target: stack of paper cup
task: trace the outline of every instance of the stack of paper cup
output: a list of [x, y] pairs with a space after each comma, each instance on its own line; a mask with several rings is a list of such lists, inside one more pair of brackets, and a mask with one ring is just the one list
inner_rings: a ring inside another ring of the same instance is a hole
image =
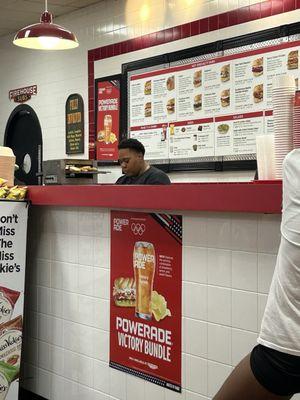
[[8, 147], [4, 147], [0, 146], [0, 178], [6, 179], [8, 181], [6, 185], [13, 186], [14, 182], [15, 158], [15, 157], [12, 150]]
[[274, 146], [274, 135], [270, 134], [268, 135], [260, 135], [256, 137], [257, 162], [258, 176], [258, 180], [273, 180], [276, 178], [275, 169]]
[[274, 127], [275, 161], [275, 173], [276, 179], [282, 179], [282, 164], [285, 157], [293, 148], [293, 107], [295, 91], [295, 78], [290, 75], [281, 75], [273, 78], [272, 94]]
[[294, 106], [293, 125], [293, 148], [300, 148], [300, 91], [298, 90], [297, 89], [295, 96]]

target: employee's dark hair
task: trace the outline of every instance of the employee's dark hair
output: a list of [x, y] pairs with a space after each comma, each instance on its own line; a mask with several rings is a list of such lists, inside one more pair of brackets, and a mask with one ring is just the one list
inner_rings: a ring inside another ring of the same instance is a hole
[[145, 154], [145, 149], [142, 143], [136, 139], [130, 138], [129, 139], [125, 139], [120, 142], [118, 146], [118, 149], [130, 149], [136, 151], [134, 152]]

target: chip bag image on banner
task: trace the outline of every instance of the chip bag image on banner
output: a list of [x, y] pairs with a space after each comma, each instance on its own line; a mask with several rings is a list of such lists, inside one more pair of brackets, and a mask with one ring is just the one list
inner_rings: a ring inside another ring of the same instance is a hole
[[24, 296], [27, 234], [28, 204], [26, 201], [11, 201], [1, 201], [0, 212], [1, 223], [0, 230], [0, 242], [1, 246], [0, 259], [0, 364], [0, 400], [17, 400], [19, 397], [19, 381], [21, 361], [22, 343], [23, 323]]
[[162, 214], [152, 214], [133, 212], [111, 211], [111, 257], [110, 340], [110, 366], [117, 369], [134, 375], [175, 391], [181, 392], [181, 305], [182, 281], [182, 217], [178, 215]]

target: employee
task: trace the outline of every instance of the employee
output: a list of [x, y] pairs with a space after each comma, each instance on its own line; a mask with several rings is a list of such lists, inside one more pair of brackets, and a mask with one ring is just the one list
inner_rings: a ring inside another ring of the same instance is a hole
[[145, 150], [143, 144], [136, 139], [125, 139], [119, 143], [118, 147], [119, 153], [119, 163], [122, 169], [123, 176], [120, 177], [116, 182], [116, 184], [131, 185], [158, 185], [169, 184], [171, 183], [169, 177], [162, 171], [150, 165], [144, 160]]

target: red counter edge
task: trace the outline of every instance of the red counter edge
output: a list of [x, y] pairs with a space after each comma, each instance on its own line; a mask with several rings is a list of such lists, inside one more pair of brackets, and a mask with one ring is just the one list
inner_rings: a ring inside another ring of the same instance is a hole
[[166, 186], [119, 186], [115, 185], [63, 186], [58, 185], [52, 186], [30, 186], [28, 190], [28, 197], [33, 205], [56, 206], [89, 207], [97, 207], [115, 209], [126, 209], [161, 210], [227, 212], [265, 213], [276, 214], [281, 213], [282, 193], [282, 185], [278, 183], [255, 184], [250, 182], [248, 183], [200, 183], [174, 184]]

